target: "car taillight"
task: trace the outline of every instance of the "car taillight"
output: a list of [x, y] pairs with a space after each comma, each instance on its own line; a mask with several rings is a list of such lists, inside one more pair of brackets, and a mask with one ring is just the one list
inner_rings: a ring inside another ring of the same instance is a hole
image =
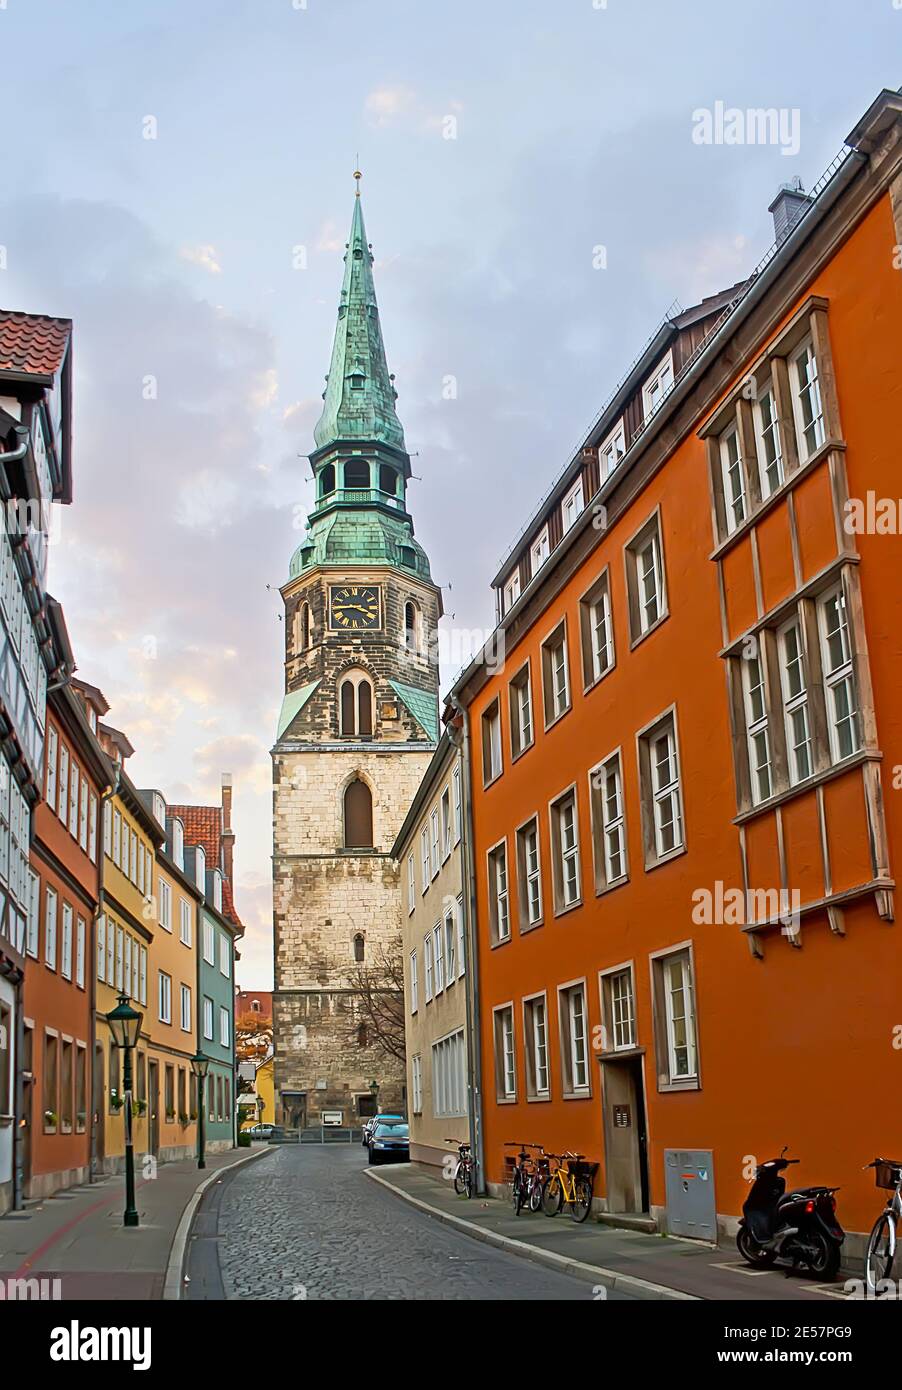
[[805, 1208], [806, 1213], [810, 1214], [814, 1212], [815, 1208], [815, 1204], [814, 1200], [809, 1199], [806, 1203]]

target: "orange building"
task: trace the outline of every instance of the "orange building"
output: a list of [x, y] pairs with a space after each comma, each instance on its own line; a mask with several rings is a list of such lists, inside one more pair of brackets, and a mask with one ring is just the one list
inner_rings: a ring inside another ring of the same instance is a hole
[[861, 1165], [902, 1145], [902, 1122], [889, 1102], [900, 1080], [899, 939], [892, 868], [902, 857], [902, 556], [898, 424], [902, 402], [902, 96], [883, 91], [812, 195], [787, 186], [773, 204], [777, 245], [748, 281], [664, 323], [605, 409], [496, 578], [505, 661], [475, 660], [451, 692], [469, 716], [473, 898], [478, 934], [483, 1166], [491, 1184], [503, 1181], [508, 1139], [579, 1151], [600, 1165], [594, 1189], [598, 1210], [686, 1235], [731, 1237], [747, 1190], [750, 1162], [792, 1147], [800, 1182], [841, 1183], [839, 1209], [853, 1253], [883, 1202]]

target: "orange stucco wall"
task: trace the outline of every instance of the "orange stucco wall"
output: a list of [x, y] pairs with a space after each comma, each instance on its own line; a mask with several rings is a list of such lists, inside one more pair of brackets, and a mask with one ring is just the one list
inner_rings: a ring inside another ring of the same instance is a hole
[[[591, 1097], [563, 1100], [556, 986], [585, 977], [590, 1033], [600, 1022], [598, 972], [622, 962], [634, 963], [638, 1042], [644, 1047], [651, 1205], [664, 1206], [664, 1148], [713, 1148], [717, 1212], [737, 1216], [747, 1189], [743, 1168], [747, 1155], [766, 1157], [787, 1143], [801, 1160], [799, 1181], [841, 1183], [840, 1216], [849, 1230], [867, 1230], [880, 1206], [870, 1175], [860, 1171], [878, 1152], [902, 1152], [902, 1119], [892, 1101], [902, 1080], [902, 1052], [893, 1047], [893, 1027], [902, 1021], [902, 924], [880, 920], [871, 897], [845, 910], [846, 936], [831, 933], [824, 913], [805, 920], [801, 950], [778, 935], [768, 937], [763, 960], [754, 959], [738, 926], [695, 926], [690, 915], [694, 889], [742, 883], [736, 800], [717, 585], [704, 443], [692, 434], [597, 546], [592, 555], [474, 700], [469, 713], [474, 750], [474, 826], [483, 1055], [484, 1136], [488, 1179], [500, 1181], [504, 1140], [530, 1140], [554, 1150], [575, 1149], [602, 1163], [595, 1195], [605, 1195], [600, 1067], [590, 1059]], [[895, 234], [888, 197], [875, 206], [806, 291], [826, 297], [851, 495], [902, 496], [900, 477], [902, 275], [891, 267]], [[858, 536], [864, 615], [876, 709], [891, 871], [902, 858], [902, 791], [893, 790], [893, 767], [902, 764], [902, 541], [898, 536]], [[678, 1093], [659, 1093], [654, 1070], [649, 954], [691, 940], [694, 946], [701, 1088]], [[648, 871], [642, 865], [636, 732], [675, 702], [677, 709], [687, 853]], [[600, 897], [594, 893], [587, 770], [618, 746], [622, 752], [630, 882]], [[657, 630], [630, 652], [622, 546], [660, 504], [670, 615]], [[870, 875], [860, 768], [827, 782], [824, 793], [835, 889]], [[574, 781], [579, 797], [582, 905], [557, 918], [551, 911], [548, 802]], [[610, 565], [616, 667], [584, 696], [578, 642], [578, 599], [605, 565]], [[825, 465], [795, 488], [803, 574], [814, 575], [838, 553]], [[790, 881], [810, 900], [823, 888], [814, 792], [795, 795], [782, 809]], [[518, 935], [514, 827], [539, 814], [545, 925]], [[569, 622], [572, 708], [555, 726], [543, 732], [539, 642], [564, 614]], [[524, 1100], [522, 997], [547, 989], [551, 1099]], [[766, 606], [795, 590], [784, 506], [763, 525], [759, 553]], [[492, 949], [488, 935], [486, 851], [507, 834], [512, 938]], [[513, 1000], [520, 1099], [512, 1105], [496, 1103], [492, 1007]], [[511, 765], [507, 681], [528, 655], [532, 660], [536, 742]], [[756, 621], [753, 573], [747, 543], [736, 545], [725, 565], [729, 625], [734, 636]], [[504, 774], [483, 792], [479, 770], [481, 713], [497, 694], [502, 698]], [[751, 820], [747, 830], [751, 877], [764, 884], [780, 884], [773, 813]]]

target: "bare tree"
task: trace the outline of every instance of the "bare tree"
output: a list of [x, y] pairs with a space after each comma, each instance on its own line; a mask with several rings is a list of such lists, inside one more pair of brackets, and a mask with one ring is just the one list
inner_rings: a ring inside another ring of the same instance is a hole
[[358, 995], [352, 1023], [349, 1027], [349, 1039], [363, 1045], [376, 1048], [389, 1058], [404, 1062], [406, 1057], [403, 973], [403, 943], [399, 934], [386, 944], [378, 946], [372, 961], [356, 963], [351, 978], [351, 986]]

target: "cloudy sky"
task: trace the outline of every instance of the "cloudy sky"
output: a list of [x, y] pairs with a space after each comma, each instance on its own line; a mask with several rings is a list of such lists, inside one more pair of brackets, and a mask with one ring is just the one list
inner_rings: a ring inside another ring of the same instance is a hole
[[[745, 276], [773, 239], [767, 207], [780, 183], [797, 174], [810, 187], [880, 88], [900, 82], [901, 0], [696, 0], [455, 0], [52, 0], [0, 0], [5, 175], [0, 196], [3, 306], [72, 317], [75, 325], [75, 496], [52, 556], [51, 587], [64, 604], [81, 676], [101, 686], [136, 749], [130, 775], [175, 800], [216, 800], [221, 770], [235, 775], [236, 899], [248, 928], [239, 980], [263, 988], [270, 982], [270, 753], [282, 691], [281, 585], [311, 498], [306, 461], [329, 357], [358, 157], [387, 349], [416, 478], [408, 496], [448, 612], [446, 684], [454, 672], [455, 633], [491, 624], [490, 577], [589, 423], [674, 299], [685, 307]], [[693, 113], [716, 104], [798, 111], [799, 148], [695, 144]]]

